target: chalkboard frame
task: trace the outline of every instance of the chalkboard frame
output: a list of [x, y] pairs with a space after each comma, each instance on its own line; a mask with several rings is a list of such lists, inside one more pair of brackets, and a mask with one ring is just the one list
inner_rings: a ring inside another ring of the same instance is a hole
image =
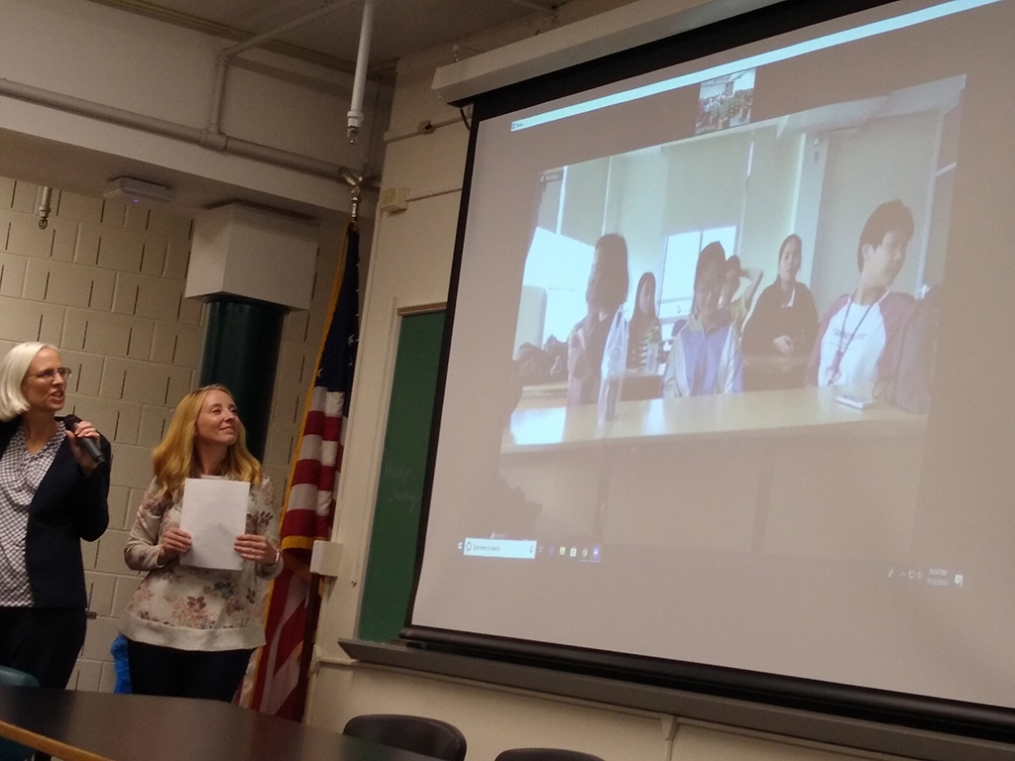
[[383, 642], [395, 639], [408, 621], [409, 607], [418, 569], [419, 534], [422, 524], [422, 508], [433, 438], [432, 425], [447, 317], [445, 303], [439, 302], [397, 309], [397, 336], [391, 389], [363, 587], [357, 635], [360, 640]]

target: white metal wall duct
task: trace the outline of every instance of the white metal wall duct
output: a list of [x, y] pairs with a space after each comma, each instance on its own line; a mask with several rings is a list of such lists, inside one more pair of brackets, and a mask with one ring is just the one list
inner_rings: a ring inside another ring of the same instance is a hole
[[306, 173], [311, 175], [328, 178], [339, 182], [343, 166], [263, 145], [160, 119], [28, 85], [0, 78], [0, 95], [6, 96], [71, 113], [175, 139], [207, 148]]

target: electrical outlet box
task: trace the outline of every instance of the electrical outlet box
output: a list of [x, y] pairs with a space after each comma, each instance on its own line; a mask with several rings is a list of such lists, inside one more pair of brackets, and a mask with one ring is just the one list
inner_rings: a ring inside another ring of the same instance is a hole
[[383, 211], [391, 213], [404, 212], [408, 207], [408, 188], [402, 187], [389, 187], [381, 190], [379, 198], [379, 208]]
[[315, 540], [313, 545], [310, 566], [310, 572], [329, 577], [338, 577], [343, 545], [339, 543], [322, 540]]

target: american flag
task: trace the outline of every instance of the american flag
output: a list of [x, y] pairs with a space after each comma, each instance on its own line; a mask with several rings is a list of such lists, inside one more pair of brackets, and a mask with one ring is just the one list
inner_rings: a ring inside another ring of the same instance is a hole
[[266, 645], [259, 651], [250, 707], [280, 716], [301, 720], [303, 697], [299, 693], [306, 690], [306, 675], [301, 666], [305, 632], [316, 624], [316, 610], [311, 599], [315, 594], [309, 572], [311, 550], [315, 539], [329, 539], [336, 510], [336, 495], [342, 460], [344, 432], [347, 422], [359, 331], [358, 299], [359, 234], [354, 222], [346, 231], [344, 259], [332, 294], [331, 317], [320, 352], [313, 389], [310, 394], [291, 472], [281, 524], [281, 546], [286, 558], [286, 569], [273, 583], [267, 607], [266, 626]]

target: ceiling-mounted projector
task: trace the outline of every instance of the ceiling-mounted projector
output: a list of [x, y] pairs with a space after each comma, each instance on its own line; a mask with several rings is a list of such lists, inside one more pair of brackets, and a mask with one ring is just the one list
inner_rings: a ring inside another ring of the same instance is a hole
[[127, 204], [142, 204], [154, 202], [165, 203], [171, 202], [175, 194], [170, 187], [129, 177], [119, 177], [107, 183], [103, 193], [105, 199]]

